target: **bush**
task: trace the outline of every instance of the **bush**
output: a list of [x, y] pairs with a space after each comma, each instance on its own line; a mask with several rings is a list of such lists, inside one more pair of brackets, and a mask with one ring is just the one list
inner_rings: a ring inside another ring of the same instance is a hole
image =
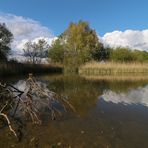
[[113, 49], [110, 55], [110, 59], [114, 61], [121, 62], [129, 62], [134, 61], [134, 59], [133, 54], [131, 50], [127, 48], [116, 48], [114, 51]]

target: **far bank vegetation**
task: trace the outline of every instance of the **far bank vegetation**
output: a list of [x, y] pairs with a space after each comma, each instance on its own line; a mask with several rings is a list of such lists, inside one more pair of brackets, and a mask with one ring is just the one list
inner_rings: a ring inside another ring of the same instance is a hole
[[93, 75], [95, 76], [99, 75], [104, 76], [111, 76], [109, 75], [114, 76], [147, 76], [148, 74], [148, 63], [127, 63], [111, 62], [107, 62], [103, 63], [105, 62], [100, 63], [93, 61], [95, 62], [91, 62], [87, 63], [79, 68], [79, 74], [83, 75], [87, 75], [89, 76]]
[[[143, 74], [147, 75], [148, 52], [147, 51], [132, 49], [121, 47], [114, 48], [106, 47], [101, 43], [95, 30], [91, 28], [88, 22], [80, 20], [76, 23], [70, 23], [67, 29], [61, 34], [60, 34], [56, 40], [55, 39], [50, 47], [45, 40], [39, 40], [38, 43], [31, 42], [27, 42], [24, 47], [24, 55], [30, 57], [26, 64], [32, 65], [32, 69], [38, 69], [38, 72], [42, 71], [43, 66], [45, 71], [49, 71], [44, 68], [49, 69], [50, 65], [55, 65], [57, 64], [64, 68], [64, 73], [78, 73], [82, 74], [103, 75], [128, 74], [126, 73], [135, 74], [133, 73]], [[5, 24], [0, 24], [0, 31], [1, 29], [0, 36], [1, 36], [0, 41], [0, 67], [6, 67], [2, 65], [7, 65], [6, 70], [9, 73], [12, 69], [9, 70], [11, 63], [15, 63], [12, 65], [20, 65], [19, 63], [15, 62], [8, 61], [7, 57], [11, 48], [10, 49], [10, 45], [13, 40], [13, 35], [8, 29]], [[23, 73], [25, 68], [27, 72], [31, 72], [30, 66], [26, 66], [22, 64], [18, 69]], [[48, 58], [49, 63], [50, 61], [49, 67], [47, 65], [46, 67], [41, 64], [41, 60], [44, 58]]]
[[79, 72], [79, 74], [96, 75], [119, 75], [123, 74], [124, 75], [129, 73], [130, 74], [148, 74], [148, 53], [147, 51], [132, 49], [121, 47], [114, 48], [106, 47], [103, 46], [98, 37], [95, 30], [91, 29], [88, 22], [80, 21], [77, 23], [71, 23], [67, 29], [59, 36], [57, 40], [55, 40], [49, 50], [49, 58], [54, 62], [60, 63], [64, 65], [64, 71], [67, 72]]

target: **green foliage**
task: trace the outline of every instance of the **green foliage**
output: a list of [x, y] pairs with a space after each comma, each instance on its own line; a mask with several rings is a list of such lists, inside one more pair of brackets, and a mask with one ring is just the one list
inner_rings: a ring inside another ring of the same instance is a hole
[[134, 58], [131, 50], [127, 48], [117, 48], [113, 50], [112, 51], [110, 55], [110, 60], [116, 61], [119, 62], [130, 62], [134, 60]]
[[55, 40], [52, 44], [51, 47], [48, 52], [49, 58], [51, 58], [54, 62], [63, 63], [64, 59], [64, 47], [61, 43], [60, 39]]
[[144, 62], [148, 61], [148, 52], [144, 51], [135, 50], [134, 49], [133, 54], [134, 61], [143, 62]]
[[144, 51], [137, 50], [133, 50], [126, 48], [118, 48], [114, 49], [110, 49], [110, 55], [109, 59], [113, 61], [120, 62], [145, 62], [147, 61], [148, 63], [148, 52]]
[[0, 22], [0, 61], [6, 60], [7, 59], [7, 55], [10, 49], [10, 43], [11, 43], [13, 38], [13, 34], [10, 32], [4, 23], [2, 25]]
[[100, 43], [97, 35], [95, 31], [96, 30], [91, 29], [88, 23], [89, 22], [81, 21], [81, 20], [77, 23], [70, 23], [69, 27], [60, 35], [56, 41], [54, 41], [50, 49], [49, 50], [49, 57], [52, 61], [62, 63], [68, 71], [77, 71], [78, 67], [82, 64], [91, 60], [99, 61], [106, 60], [114, 61], [119, 62], [143, 62], [148, 61], [148, 52], [144, 51], [134, 50], [128, 49], [130, 48], [119, 47], [115, 49], [109, 47], [105, 48], [102, 43]]
[[103, 47], [100, 44], [96, 33], [95, 30], [91, 29], [89, 26], [88, 22], [80, 21], [77, 23], [71, 23], [68, 28], [64, 33], [63, 37], [66, 42], [65, 49], [66, 51], [64, 55], [65, 61], [66, 59], [65, 63], [68, 63], [72, 65], [76, 65], [77, 66], [86, 62], [92, 59], [95, 54], [96, 50]]
[[92, 55], [94, 60], [97, 61], [108, 60], [112, 51], [112, 49], [107, 47], [108, 48], [104, 48], [103, 44], [100, 43], [100, 47], [95, 50]]
[[104, 50], [103, 46], [99, 41], [98, 37], [95, 31], [96, 30], [91, 29], [88, 23], [89, 22], [81, 21], [77, 22], [79, 23], [70, 23], [69, 27], [60, 35], [58, 39], [54, 42], [49, 50], [49, 58], [51, 58], [54, 62], [58, 62], [63, 63], [65, 67], [70, 67], [70, 69], [76, 69], [82, 64], [93, 59], [97, 60], [101, 60], [105, 57], [107, 56], [105, 51]]

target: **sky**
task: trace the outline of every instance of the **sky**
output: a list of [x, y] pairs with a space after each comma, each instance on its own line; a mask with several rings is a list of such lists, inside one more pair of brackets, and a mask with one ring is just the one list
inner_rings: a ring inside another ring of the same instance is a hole
[[133, 49], [146, 50], [148, 51], [148, 10], [147, 8], [148, 4], [148, 0], [0, 0], [0, 22], [5, 22], [15, 36], [15, 39], [13, 44], [13, 48], [19, 50], [27, 40], [36, 40], [40, 38], [44, 38], [51, 43], [52, 39], [62, 33], [68, 26], [70, 22], [76, 22], [79, 20], [89, 21], [91, 28], [95, 29], [98, 35], [100, 40], [106, 45], [113, 46], [111, 47], [124, 46], [129, 47]]

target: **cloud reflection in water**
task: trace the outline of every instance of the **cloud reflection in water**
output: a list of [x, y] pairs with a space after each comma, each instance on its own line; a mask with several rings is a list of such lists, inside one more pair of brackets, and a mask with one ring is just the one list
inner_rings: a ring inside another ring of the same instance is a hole
[[101, 97], [104, 101], [109, 102], [115, 103], [116, 104], [121, 103], [125, 105], [136, 104], [141, 104], [147, 107], [148, 107], [148, 85], [144, 87], [140, 87], [136, 89], [129, 90], [128, 92], [124, 93], [120, 93], [114, 92], [110, 90], [108, 90], [104, 91], [102, 96]]

